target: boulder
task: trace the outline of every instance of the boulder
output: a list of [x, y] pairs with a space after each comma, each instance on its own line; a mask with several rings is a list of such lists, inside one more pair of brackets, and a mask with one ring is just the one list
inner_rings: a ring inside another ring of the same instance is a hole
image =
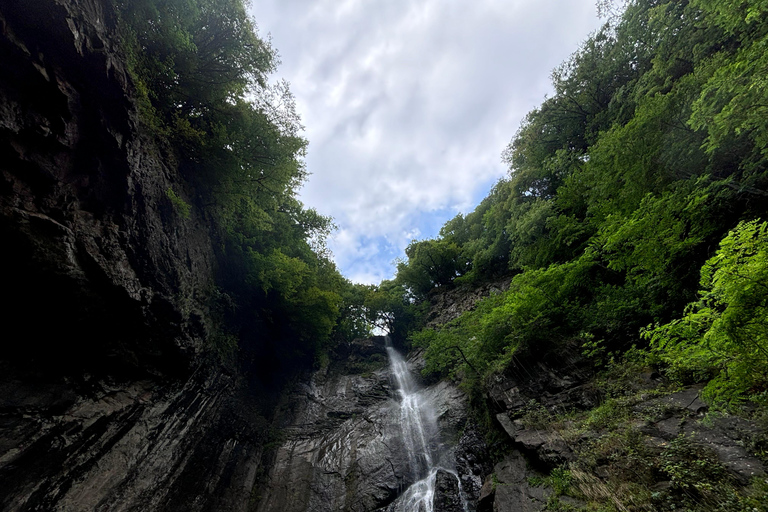
[[533, 487], [529, 484], [528, 477], [534, 475], [527, 467], [525, 459], [520, 452], [514, 451], [494, 467], [493, 485], [495, 489], [494, 493], [493, 512], [538, 512], [543, 509], [551, 491], [543, 487]]
[[436, 475], [434, 500], [433, 501], [434, 512], [464, 512], [464, 499], [461, 494], [458, 475], [444, 470], [438, 470]]

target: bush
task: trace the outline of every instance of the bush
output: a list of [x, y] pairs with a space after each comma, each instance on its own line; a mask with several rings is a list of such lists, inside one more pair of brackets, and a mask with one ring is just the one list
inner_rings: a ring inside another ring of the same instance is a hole
[[668, 374], [682, 379], [687, 375], [704, 379], [714, 374], [704, 391], [704, 396], [712, 401], [731, 404], [745, 400], [751, 392], [762, 390], [768, 383], [765, 370], [768, 365], [768, 223], [756, 220], [741, 223], [723, 239], [715, 256], [706, 262], [701, 271], [700, 299], [688, 306], [684, 317], [647, 331], [645, 335], [669, 367]]

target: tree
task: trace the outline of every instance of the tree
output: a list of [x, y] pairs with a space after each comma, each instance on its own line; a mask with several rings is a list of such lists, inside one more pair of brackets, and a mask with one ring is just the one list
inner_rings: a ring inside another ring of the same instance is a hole
[[[161, 142], [170, 159], [177, 162], [193, 193], [192, 211], [211, 224], [217, 259], [216, 283], [221, 293], [233, 300], [220, 329], [240, 336], [241, 357], [259, 367], [257, 372], [268, 376], [310, 361], [334, 341], [334, 328], [345, 307], [345, 282], [332, 262], [324, 241], [333, 228], [332, 220], [306, 208], [295, 196], [307, 175], [304, 160], [307, 142], [301, 135], [302, 127], [287, 82], [269, 83], [268, 78], [277, 65], [277, 55], [268, 40], [260, 38], [242, 0], [113, 0], [121, 23], [121, 33], [134, 84], [143, 101], [141, 110], [143, 123]], [[358, 324], [347, 329], [360, 331]]]
[[[426, 332], [413, 338], [427, 346], [427, 365], [442, 371], [471, 363], [479, 372], [503, 368], [516, 355], [535, 349], [541, 355], [578, 340], [593, 339], [616, 350], [642, 342], [639, 329], [650, 322], [666, 323], [682, 314], [686, 304], [695, 299], [700, 267], [713, 256], [717, 244], [736, 223], [768, 215], [768, 149], [765, 48], [768, 26], [761, 22], [768, 9], [766, 0], [713, 1], [701, 0], [630, 0], [624, 12], [590, 37], [572, 57], [552, 73], [555, 94], [529, 113], [502, 156], [510, 170], [476, 209], [447, 223], [439, 239], [412, 244], [408, 262], [399, 266], [398, 275], [422, 296], [441, 282], [433, 268], [424, 263], [429, 249], [456, 244], [460, 260], [468, 264], [453, 281], [475, 282], [510, 277], [510, 290], [482, 304], [442, 330]], [[705, 304], [705, 309], [725, 316], [711, 323], [713, 340], [727, 332], [732, 340], [745, 339], [750, 320]], [[446, 350], [450, 346], [460, 347], [464, 357]], [[724, 328], [726, 319], [733, 317], [732, 327]], [[713, 282], [711, 292], [724, 294]], [[722, 363], [729, 374], [737, 370]]]
[[131, 63], [136, 77], [148, 91], [152, 105], [163, 121], [170, 126], [178, 117], [192, 120], [204, 118], [225, 103], [235, 101], [266, 87], [268, 74], [274, 71], [277, 61], [276, 54], [269, 44], [256, 35], [255, 25], [247, 15], [243, 0], [114, 0], [124, 25], [123, 36], [131, 50]]
[[365, 301], [365, 307], [375, 326], [385, 331], [391, 336], [401, 341], [405, 339], [408, 333], [419, 327], [426, 307], [428, 303], [424, 301], [417, 301], [408, 291], [407, 287], [397, 278], [393, 280], [384, 280], [378, 286], [374, 286], [367, 295]]
[[462, 255], [461, 249], [458, 244], [448, 239], [413, 241], [405, 250], [408, 260], [398, 263], [398, 275], [400, 280], [419, 297], [423, 297], [434, 288], [451, 284], [455, 278], [461, 275], [468, 270], [469, 263]]
[[712, 400], [731, 402], [740, 401], [750, 389], [768, 384], [765, 369], [768, 365], [768, 223], [754, 220], [741, 223], [724, 238], [717, 253], [702, 267], [700, 298], [687, 307], [685, 316], [645, 332], [653, 346], [670, 366], [672, 373], [697, 373], [700, 377], [714, 372], [715, 378], [705, 387], [705, 395]]

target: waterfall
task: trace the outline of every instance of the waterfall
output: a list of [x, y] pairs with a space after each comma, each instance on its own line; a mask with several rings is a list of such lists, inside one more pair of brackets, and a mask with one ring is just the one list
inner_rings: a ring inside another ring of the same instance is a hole
[[386, 346], [391, 368], [400, 398], [400, 421], [403, 439], [408, 455], [408, 461], [414, 483], [386, 510], [393, 512], [434, 512], [435, 487], [438, 470], [442, 469], [454, 475], [459, 483], [463, 509], [467, 511], [467, 505], [463, 497], [460, 480], [454, 470], [440, 466], [444, 454], [439, 443], [439, 434], [434, 407], [415, 383], [408, 368], [407, 363], [400, 353], [396, 351], [387, 336]]

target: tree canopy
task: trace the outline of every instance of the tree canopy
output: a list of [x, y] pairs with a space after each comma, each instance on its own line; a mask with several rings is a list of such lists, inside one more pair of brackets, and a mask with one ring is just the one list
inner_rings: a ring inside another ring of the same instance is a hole
[[304, 160], [307, 144], [288, 84], [269, 80], [279, 61], [269, 41], [260, 37], [243, 0], [112, 0], [121, 24], [121, 35], [139, 100], [144, 129], [165, 143], [165, 150], [178, 164], [186, 183], [184, 198], [172, 190], [168, 197], [185, 217], [201, 219], [210, 224], [217, 254], [217, 273], [211, 308], [219, 330], [210, 336], [218, 349], [239, 350], [243, 360], [251, 361], [266, 380], [299, 364], [309, 364], [336, 342], [371, 333], [372, 323], [353, 315], [358, 289], [340, 275], [325, 248], [325, 239], [333, 228], [331, 219], [305, 207], [297, 198], [297, 191], [307, 176]]
[[743, 314], [747, 309], [761, 315], [761, 286], [748, 288], [753, 295], [735, 293], [760, 275], [762, 225], [753, 220], [768, 217], [768, 109], [766, 1], [762, 0], [718, 1], [631, 0], [551, 75], [555, 94], [529, 113], [501, 156], [510, 172], [472, 212], [449, 220], [436, 238], [410, 243], [393, 279], [375, 286], [353, 285], [339, 274], [323, 244], [333, 222], [297, 200], [297, 189], [307, 177], [304, 161], [307, 144], [288, 84], [269, 80], [279, 61], [268, 40], [260, 38], [242, 0], [114, 0], [146, 130], [165, 142], [187, 181], [183, 195], [170, 190], [168, 198], [182, 215], [206, 220], [212, 227], [218, 253], [217, 297], [229, 297], [219, 315], [223, 334], [240, 338], [240, 349], [267, 368], [311, 359], [336, 342], [368, 334], [377, 327], [402, 336], [416, 327], [432, 292], [456, 286], [473, 286], [505, 277], [512, 285], [444, 328], [415, 334], [414, 341], [427, 347], [429, 369], [483, 376], [513, 363], [515, 358], [555, 351], [566, 345], [618, 350], [650, 340], [674, 373], [684, 353], [699, 354], [704, 374], [741, 375], [738, 385], [718, 385], [734, 396], [759, 383], [739, 361], [757, 358], [764, 348]]
[[768, 215], [768, 157], [766, 25], [763, 21], [768, 5], [762, 0], [743, 0], [738, 2], [633, 0], [551, 74], [555, 94], [529, 113], [502, 156], [510, 171], [473, 212], [449, 220], [437, 239], [413, 242], [397, 274], [405, 287], [421, 293], [453, 286], [472, 286], [504, 276], [513, 276], [509, 290], [490, 298], [443, 329], [416, 334], [413, 341], [427, 347], [428, 367], [437, 371], [460, 371], [467, 375], [497, 371], [526, 354], [544, 354], [568, 345], [618, 350], [647, 343], [640, 331], [650, 325], [659, 325], [650, 335], [657, 350], [669, 351], [668, 364], [678, 364], [683, 350], [708, 354], [707, 370], [742, 383], [727, 389], [741, 393], [758, 383], [739, 362], [758, 359], [762, 344], [751, 329], [760, 329], [759, 321], [741, 315], [761, 315], [762, 286], [749, 287], [751, 299], [733, 293], [746, 288], [753, 268], [759, 266], [761, 232], [752, 221]]

